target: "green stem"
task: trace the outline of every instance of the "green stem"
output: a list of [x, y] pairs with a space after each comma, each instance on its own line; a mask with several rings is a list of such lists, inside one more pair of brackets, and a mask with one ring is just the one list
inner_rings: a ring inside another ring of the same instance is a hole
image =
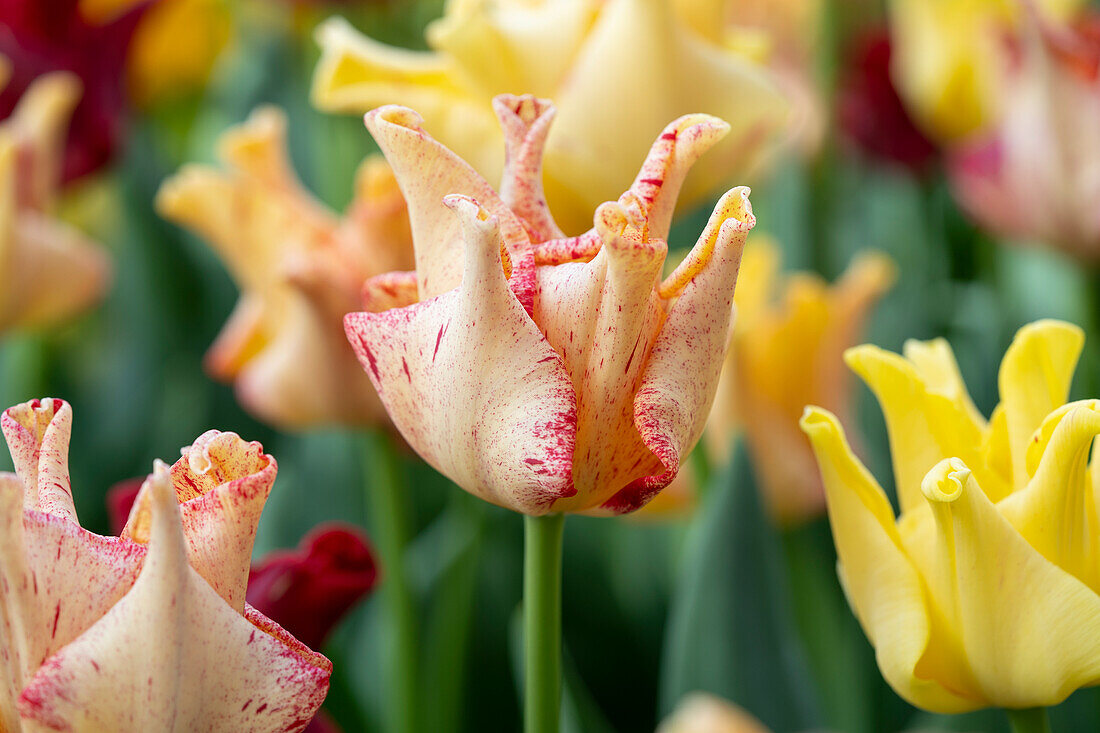
[[561, 606], [563, 514], [554, 514], [541, 517], [525, 516], [524, 597], [525, 673], [525, 733], [558, 733], [561, 702]]
[[1028, 709], [1010, 709], [1006, 710], [1013, 733], [1051, 733], [1051, 728], [1046, 707], [1037, 707]]
[[388, 649], [386, 654], [388, 683], [390, 687], [390, 704], [387, 710], [387, 730], [397, 733], [414, 733], [417, 729], [417, 610], [408, 578], [405, 558], [409, 535], [407, 502], [395, 452], [387, 436], [375, 433], [367, 437], [366, 452], [368, 459], [367, 494], [373, 522], [372, 536], [381, 560], [383, 581], [379, 591], [385, 604]]

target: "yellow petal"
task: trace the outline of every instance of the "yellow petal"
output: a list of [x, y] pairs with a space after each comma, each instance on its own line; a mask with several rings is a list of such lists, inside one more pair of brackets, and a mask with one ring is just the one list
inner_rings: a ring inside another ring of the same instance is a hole
[[60, 177], [66, 137], [72, 112], [80, 100], [82, 85], [76, 74], [58, 71], [46, 74], [34, 80], [22, 96], [11, 115], [2, 125], [11, 135], [20, 152], [29, 158], [29, 162], [20, 161], [20, 178], [17, 184], [20, 203], [42, 210], [52, 206]]
[[1092, 400], [1067, 405], [1051, 413], [1036, 432], [1028, 448], [1030, 480], [1026, 486], [998, 505], [999, 510], [1024, 538], [1044, 557], [1095, 590], [1100, 590], [1100, 520], [1097, 514], [1088, 460], [1094, 438], [1100, 434], [1100, 402]]
[[839, 571], [849, 602], [876, 651], [876, 659], [884, 677], [901, 696], [922, 708], [942, 712], [958, 712], [979, 707], [981, 703], [951, 691], [934, 679], [921, 676], [922, 663], [932, 644], [933, 624], [923, 582], [903, 547], [887, 497], [873, 477], [851, 452], [841, 427], [833, 415], [819, 408], [808, 407], [800, 424], [809, 437], [817, 457], [825, 488], [831, 525], [839, 559]]
[[1084, 340], [1083, 330], [1071, 324], [1052, 320], [1042, 320], [1025, 326], [1019, 330], [1003, 358], [998, 377], [1001, 400], [1004, 409], [1011, 458], [1013, 486], [1016, 491], [1025, 486], [1029, 478], [1026, 469], [1027, 445], [1035, 431], [1050, 412], [1066, 402], [1072, 377]]
[[1100, 682], [1100, 596], [1038, 553], [994, 507], [961, 460], [951, 459], [939, 463], [921, 485], [937, 523], [936, 549], [941, 565], [950, 573], [952, 598], [940, 600], [943, 606], [950, 609], [969, 664], [986, 705], [1015, 708], [1056, 705], [1077, 688]]

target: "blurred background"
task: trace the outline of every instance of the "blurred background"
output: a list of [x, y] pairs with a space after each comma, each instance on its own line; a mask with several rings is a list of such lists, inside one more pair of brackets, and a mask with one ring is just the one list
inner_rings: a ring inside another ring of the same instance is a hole
[[[277, 430], [241, 408], [232, 386], [209, 377], [203, 358], [232, 311], [240, 291], [222, 261], [204, 240], [158, 216], [153, 202], [160, 183], [188, 162], [215, 163], [219, 135], [265, 102], [285, 109], [291, 160], [304, 186], [322, 203], [341, 212], [353, 198], [357, 165], [376, 148], [357, 114], [322, 113], [311, 104], [311, 83], [320, 53], [312, 32], [321, 21], [337, 14], [375, 41], [424, 52], [426, 26], [445, 12], [442, 0], [360, 0], [325, 3], [302, 0], [3, 0], [0, 4], [0, 51], [12, 72], [0, 98], [0, 115], [8, 115], [34, 79], [59, 68], [77, 73], [83, 92], [69, 128], [52, 214], [102, 244], [114, 273], [100, 303], [59, 324], [14, 326], [0, 335], [0, 405], [46, 396], [68, 399], [75, 412], [69, 462], [81, 524], [108, 533], [107, 489], [150, 471], [154, 457], [171, 461], [202, 432], [213, 427], [260, 441], [281, 467], [259, 531], [256, 554], [293, 546], [321, 521], [340, 520], [375, 530], [366, 492], [373, 481], [397, 481], [409, 512], [406, 568], [420, 623], [423, 730], [518, 730], [522, 531], [516, 515], [472, 499], [400, 447], [391, 463], [386, 429]], [[790, 123], [768, 143], [766, 159], [727, 184], [751, 183], [760, 241], [765, 233], [785, 272], [809, 272], [836, 281], [859, 253], [873, 249], [893, 260], [898, 277], [848, 339], [899, 351], [905, 339], [948, 338], [977, 407], [988, 416], [997, 402], [996, 367], [1016, 328], [1043, 316], [1081, 324], [1089, 336], [1070, 398], [1100, 395], [1100, 163], [1099, 37], [1083, 3], [788, 1], [730, 3], [721, 43], [768, 73], [790, 102]], [[690, 464], [693, 477], [666, 509], [615, 520], [570, 517], [566, 527], [565, 583], [566, 724], [571, 731], [651, 731], [689, 691], [706, 690], [739, 704], [775, 731], [1007, 730], [997, 710], [952, 718], [916, 712], [889, 689], [835, 579], [835, 552], [821, 507], [780, 523], [759, 493], [760, 446], [730, 434], [719, 447], [705, 440]], [[343, 731], [386, 730], [388, 653], [381, 598], [377, 593], [355, 606], [322, 649], [336, 664], [327, 711]], [[893, 477], [882, 414], [868, 391], [853, 384], [846, 398], [865, 461], [889, 492]], [[1091, 730], [1100, 722], [1100, 695], [1086, 689], [1052, 712], [1055, 730]], [[678, 210], [670, 247], [685, 251], [702, 229], [718, 191]], [[1037, 52], [1055, 63], [1036, 81], [1029, 64]], [[0, 259], [0, 284], [17, 275]]]

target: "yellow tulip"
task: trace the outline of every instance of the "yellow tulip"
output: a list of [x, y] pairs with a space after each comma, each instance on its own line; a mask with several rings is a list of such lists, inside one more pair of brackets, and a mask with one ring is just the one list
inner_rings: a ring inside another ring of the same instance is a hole
[[[504, 167], [503, 142], [490, 102], [495, 93], [526, 93], [552, 98], [559, 112], [544, 154], [545, 191], [551, 208], [566, 233], [577, 233], [589, 226], [594, 208], [618, 196], [632, 181], [636, 165], [668, 121], [689, 113], [709, 113], [730, 123], [730, 135], [692, 172], [681, 195], [681, 203], [698, 203], [718, 185], [753, 168], [767, 148], [764, 144], [785, 121], [787, 107], [765, 68], [697, 32], [698, 19], [687, 23], [667, 0], [573, 0], [530, 2], [511, 0], [451, 0], [442, 19], [430, 24], [425, 37], [432, 51], [417, 52], [386, 46], [359, 34], [343, 19], [328, 20], [317, 32], [322, 51], [313, 86], [313, 101], [324, 110], [363, 113], [382, 104], [395, 103], [415, 108], [438, 139], [491, 181], [499, 180]], [[721, 3], [712, 4], [712, 24], [722, 27]]]
[[841, 365], [841, 352], [859, 341], [867, 315], [895, 280], [894, 264], [878, 252], [860, 255], [837, 282], [831, 286], [815, 275], [800, 273], [779, 279], [779, 248], [767, 238], [753, 238], [744, 252], [736, 296], [737, 322], [704, 437], [710, 459], [720, 466], [729, 463], [734, 435], [743, 429], [768, 512], [779, 524], [792, 524], [818, 515], [824, 509], [824, 494], [809, 444], [798, 429], [798, 420], [805, 404], [820, 404], [846, 417], [850, 413], [849, 380]]
[[847, 351], [845, 360], [866, 381], [881, 403], [888, 428], [901, 515], [897, 519], [881, 486], [851, 452], [837, 417], [819, 407], [808, 407], [802, 421], [820, 465], [839, 562], [839, 573], [850, 603], [873, 645], [882, 674], [901, 697], [922, 708], [950, 714], [984, 707], [1027, 708], [1057, 704], [1078, 688], [1100, 684], [1100, 524], [1094, 492], [1100, 460], [1089, 462], [1090, 449], [1100, 430], [1100, 400], [1064, 404], [1083, 341], [1083, 331], [1065, 322], [1041, 321], [1021, 328], [1005, 356], [999, 371], [1000, 404], [988, 422], [971, 403], [949, 345], [943, 340], [906, 343], [904, 357], [866, 345]]
[[[998, 116], [1001, 98], [1005, 88], [1005, 72], [1011, 50], [1007, 39], [1021, 19], [1025, 3], [1015, 0], [891, 0], [890, 21], [893, 46], [893, 77], [899, 92], [918, 124], [932, 137], [948, 141], [965, 137], [987, 128]], [[1035, 6], [1050, 17], [1064, 19], [1085, 3], [1080, 0], [1035, 0]]]
[[0, 332], [13, 328], [46, 326], [73, 316], [99, 299], [109, 281], [110, 268], [103, 249], [53, 215], [69, 118], [80, 96], [80, 80], [66, 72], [53, 72], [36, 79], [23, 95], [12, 115], [0, 124]]
[[217, 377], [235, 383], [240, 401], [258, 417], [283, 427], [298, 428], [330, 423], [376, 424], [385, 420], [383, 408], [343, 335], [343, 314], [362, 308], [360, 291], [366, 278], [392, 270], [407, 270], [413, 267], [413, 250], [405, 204], [390, 170], [379, 158], [368, 158], [359, 170], [355, 199], [341, 218], [322, 205], [297, 180], [286, 150], [286, 117], [280, 109], [269, 107], [256, 110], [247, 121], [223, 134], [220, 153], [229, 170], [199, 165], [186, 166], [163, 184], [155, 200], [159, 214], [202, 235], [224, 260], [242, 292], [238, 305], [207, 356], [207, 368]]

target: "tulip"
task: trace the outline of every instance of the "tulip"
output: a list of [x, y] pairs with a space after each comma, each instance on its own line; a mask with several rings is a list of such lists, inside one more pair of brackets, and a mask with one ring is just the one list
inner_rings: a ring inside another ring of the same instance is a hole
[[151, 3], [140, 5], [106, 23], [92, 24], [80, 11], [77, 0], [35, 0], [31, 2], [0, 2], [0, 26], [9, 32], [0, 33], [0, 53], [11, 61], [13, 69], [12, 81], [0, 96], [0, 118], [8, 116], [35, 79], [49, 72], [66, 71], [78, 77], [84, 93], [72, 114], [73, 120], [64, 149], [64, 161], [59, 170], [63, 183], [97, 171], [113, 158], [123, 135], [126, 100], [124, 72], [128, 49], [142, 15]]
[[[418, 269], [401, 280], [404, 307], [346, 316], [347, 334], [394, 422], [410, 445], [436, 469], [479, 498], [531, 515], [561, 512], [620, 514], [639, 509], [675, 477], [681, 460], [699, 438], [716, 385], [732, 316], [732, 296], [745, 235], [755, 222], [744, 187], [723, 196], [695, 248], [667, 279], [659, 281], [667, 249], [666, 238], [676, 195], [691, 163], [728, 130], [723, 121], [704, 115], [691, 115], [672, 122], [658, 138], [633, 185], [620, 199], [597, 208], [594, 228], [579, 237], [563, 239], [541, 195], [539, 155], [555, 110], [547, 100], [501, 95], [495, 102], [508, 145], [508, 167], [500, 194], [460, 158], [428, 135], [414, 111], [389, 105], [367, 114], [366, 123], [393, 168], [409, 205]], [[368, 282], [364, 298], [371, 305], [376, 288], [395, 286], [393, 276]]]
[[[184, 451], [184, 457], [171, 469], [160, 463], [144, 487], [123, 537], [101, 537], [79, 527], [66, 466], [72, 409], [62, 400], [45, 398], [5, 410], [0, 420], [17, 474], [0, 474], [0, 643], [0, 729], [9, 730], [301, 730], [324, 698], [332, 665], [244, 602], [244, 588], [256, 519], [274, 479], [275, 463], [256, 443], [246, 443], [232, 433], [209, 432]], [[235, 663], [228, 669], [223, 662], [228, 653]], [[158, 642], [150, 654], [149, 639]]]
[[842, 352], [859, 341], [867, 316], [895, 279], [895, 266], [886, 256], [871, 252], [858, 256], [838, 281], [831, 286], [812, 274], [801, 273], [779, 278], [779, 250], [769, 239], [754, 239], [745, 250], [736, 298], [738, 319], [704, 438], [710, 459], [719, 466], [729, 464], [734, 434], [743, 429], [768, 513], [780, 525], [790, 525], [812, 519], [824, 509], [825, 496], [810, 446], [798, 428], [798, 420], [805, 404], [819, 404], [847, 418], [851, 413], [850, 380], [840, 365]]
[[919, 174], [926, 173], [937, 151], [935, 147], [916, 126], [906, 111], [890, 76], [890, 65], [893, 52], [888, 35], [884, 32], [869, 32], [855, 44], [840, 84], [838, 99], [839, 126], [859, 148], [875, 158], [899, 164]]
[[1100, 16], [1093, 16], [1091, 29], [1055, 28], [1036, 20], [1039, 27], [1026, 36], [1022, 57], [1016, 65], [1006, 92], [1004, 119], [988, 134], [959, 146], [949, 159], [949, 172], [957, 199], [973, 218], [999, 235], [1016, 239], [1031, 239], [1060, 248], [1084, 259], [1100, 259], [1100, 179], [1095, 172], [1100, 161], [1100, 148], [1093, 134], [1096, 120], [1100, 117], [1100, 92], [1097, 60], [1100, 50], [1095, 31]]
[[54, 72], [37, 79], [25, 92], [13, 114], [0, 124], [0, 333], [11, 328], [47, 326], [69, 318], [98, 300], [109, 279], [109, 263], [100, 248], [77, 231], [52, 216], [64, 150], [62, 146], [70, 115], [80, 96], [80, 82], [68, 72]]
[[1064, 404], [1083, 341], [1081, 330], [1069, 324], [1042, 320], [1020, 329], [1002, 361], [998, 378], [1001, 401], [988, 422], [974, 407], [946, 341], [907, 342], [903, 357], [866, 345], [847, 351], [845, 359], [873, 390], [885, 412], [901, 514], [897, 520], [884, 491], [851, 451], [837, 417], [818, 407], [808, 407], [801, 422], [819, 460], [838, 557], [840, 577], [850, 602], [873, 646], [882, 674], [899, 695], [915, 705], [935, 712], [954, 713], [990, 706], [1024, 710], [1059, 703], [1076, 689], [1100, 683], [1100, 557], [1096, 547], [1098, 522], [1092, 479], [1099, 464], [1088, 460], [1093, 440], [1100, 432], [1100, 400]]
[[675, 711], [658, 726], [656, 733], [769, 733], [767, 728], [747, 712], [735, 705], [711, 694], [699, 692], [687, 695], [679, 702]]
[[386, 165], [373, 157], [364, 162], [357, 177], [356, 198], [341, 218], [313, 198], [296, 179], [286, 151], [286, 116], [276, 108], [264, 107], [222, 136], [220, 152], [228, 170], [189, 164], [162, 185], [155, 202], [160, 214], [200, 234], [225, 260], [242, 293], [235, 311], [208, 353], [205, 365], [216, 377], [234, 382], [240, 402], [260, 418], [287, 429], [327, 423], [370, 424], [384, 420], [383, 409], [342, 334], [342, 316], [359, 306], [362, 283], [368, 277], [392, 269], [406, 269], [413, 264], [405, 205]]
[[156, 0], [150, 4], [145, 0], [80, 0], [80, 11], [95, 24], [107, 23], [133, 9], [149, 4], [136, 28], [126, 58], [126, 77], [129, 95], [137, 105], [148, 106], [203, 89], [215, 65], [232, 37], [232, 18], [229, 4], [222, 0]]
[[[323, 54], [315, 73], [312, 99], [323, 110], [361, 113], [380, 105], [394, 103], [415, 107], [442, 142], [492, 182], [499, 180], [504, 167], [501, 139], [490, 102], [495, 93], [523, 91], [553, 99], [561, 114], [545, 145], [546, 194], [557, 219], [569, 234], [585, 230], [595, 207], [629, 187], [635, 166], [667, 121], [687, 113], [706, 112], [728, 120], [731, 133], [684, 184], [683, 204], [700, 203], [715, 187], [756, 167], [769, 139], [786, 122], [786, 105], [766, 69], [698, 32], [699, 17], [669, 0], [567, 0], [537, 3], [448, 2], [444, 17], [429, 25], [426, 36], [431, 52], [416, 52], [389, 47], [358, 34], [343, 19], [331, 19], [317, 30]], [[724, 25], [724, 16], [712, 7], [711, 24]]]
[[[1024, 2], [1016, 0], [892, 0], [889, 4], [893, 47], [896, 54], [892, 63], [894, 80], [911, 113], [924, 131], [938, 141], [955, 141], [984, 130], [1000, 116], [1003, 92], [1011, 88], [1003, 74], [1012, 53], [1006, 41], [1020, 25]], [[1047, 15], [1063, 19], [1085, 3], [1081, 0], [1031, 0]]]
[[297, 549], [271, 552], [254, 564], [249, 574], [247, 599], [255, 608], [276, 621], [310, 648], [322, 648], [331, 630], [348, 611], [373, 588], [378, 576], [378, 570], [371, 550], [365, 538], [353, 527], [331, 523], [318, 526], [303, 538]]

